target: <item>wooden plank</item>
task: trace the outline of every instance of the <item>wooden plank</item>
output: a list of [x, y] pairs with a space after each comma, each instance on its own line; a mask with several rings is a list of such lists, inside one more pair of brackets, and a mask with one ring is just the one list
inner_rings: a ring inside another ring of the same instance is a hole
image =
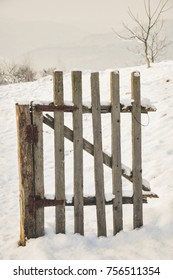
[[[83, 200], [84, 200], [83, 202], [84, 206], [92, 206], [96, 205], [96, 197], [91, 196], [89, 197], [84, 197]], [[123, 204], [133, 204], [133, 197], [123, 197], [122, 202], [123, 200]], [[74, 206], [74, 199], [73, 197], [71, 202], [67, 201], [66, 202], [66, 206]], [[113, 200], [106, 201], [105, 199], [105, 205], [111, 205], [113, 204]], [[145, 196], [143, 199], [143, 203], [147, 203], [147, 199]]]
[[[35, 197], [44, 198], [44, 176], [43, 155], [43, 120], [42, 113], [40, 112], [32, 111], [32, 123], [35, 130], [35, 131], [32, 132], [33, 142], [33, 148], [34, 168], [34, 179], [35, 193]], [[36, 210], [35, 214], [36, 224], [36, 230], [35, 237], [39, 237], [44, 235], [44, 208], [41, 208]]]
[[[37, 198], [32, 201], [35, 210], [39, 208], [56, 206], [64, 203], [64, 200], [62, 200], [50, 199], [45, 197], [42, 199], [37, 197]], [[85, 206], [96, 205], [96, 197], [94, 196], [86, 196], [84, 197], [83, 198], [83, 205]], [[157, 194], [150, 192], [147, 193], [149, 194], [143, 194], [143, 203], [147, 203], [147, 198], [159, 198]], [[122, 197], [122, 203], [125, 204], [133, 204], [133, 196], [126, 196]], [[74, 206], [74, 196], [70, 198], [72, 199], [65, 200], [65, 205], [68, 206]], [[113, 198], [110, 200], [111, 199], [107, 200], [105, 198], [105, 205], [112, 205], [113, 203]]]
[[[132, 105], [126, 106], [125, 104], [121, 103], [120, 104], [120, 112], [123, 113], [130, 113], [132, 110]], [[101, 105], [101, 114], [111, 113], [111, 105]], [[143, 106], [141, 106], [141, 113], [147, 114], [149, 112], [155, 112], [156, 110], [156, 109], [151, 107], [147, 107], [147, 108]], [[83, 113], [92, 113], [92, 107], [88, 107], [84, 105], [83, 104], [82, 109]]]
[[[78, 109], [78, 108], [74, 106], [64, 105], [65, 104], [60, 105], [56, 105], [54, 101], [54, 104], [50, 103], [49, 105], [37, 104], [34, 105], [34, 109], [39, 112], [52, 112], [59, 111], [68, 112], [72, 112]], [[55, 73], [54, 75], [56, 75]]]
[[113, 201], [113, 232], [114, 236], [116, 234], [123, 229], [122, 197], [122, 193], [121, 164], [121, 143], [120, 122], [120, 106], [119, 85], [119, 73], [117, 72], [111, 72], [110, 79], [111, 104], [112, 105], [111, 116], [111, 120], [112, 142], [112, 187], [113, 193], [115, 197]]
[[94, 150], [94, 168], [95, 180], [96, 198], [97, 220], [98, 237], [99, 236], [106, 236], [106, 225], [105, 204], [104, 183], [103, 159], [102, 144], [102, 133], [101, 122], [100, 103], [100, 99], [99, 78], [99, 73], [91, 73], [91, 88], [92, 110], [93, 128]]
[[[62, 111], [57, 111], [55, 112], [54, 113], [54, 136], [55, 158], [55, 196], [57, 200], [65, 200], [65, 181], [64, 160], [64, 112]], [[63, 72], [59, 71], [55, 71], [53, 76], [54, 82], [54, 104], [59, 106], [63, 106], [64, 101], [63, 82]], [[56, 206], [56, 233], [65, 233], [65, 202], [61, 205]]]
[[143, 218], [142, 197], [142, 169], [141, 148], [141, 103], [140, 98], [141, 100], [140, 93], [140, 73], [138, 72], [133, 72], [131, 75], [132, 99], [134, 100], [133, 104], [132, 115], [132, 163], [133, 185], [133, 220], [134, 228], [142, 227], [143, 223]]
[[73, 102], [76, 107], [78, 107], [78, 110], [73, 112], [73, 132], [74, 152], [74, 232], [82, 235], [84, 234], [84, 230], [83, 199], [83, 135], [82, 112], [82, 72], [78, 71], [73, 71], [72, 74], [72, 92]]
[[34, 195], [33, 182], [33, 169], [32, 150], [32, 146], [31, 141], [28, 141], [28, 132], [27, 127], [31, 127], [31, 121], [30, 114], [29, 105], [22, 105], [16, 104], [16, 116], [17, 124], [18, 146], [18, 158], [19, 180], [20, 204], [20, 239], [19, 244], [24, 246], [27, 239], [35, 237], [35, 218], [33, 214], [29, 209], [29, 197]]
[[[89, 142], [89, 141], [84, 138], [83, 139], [83, 149], [91, 155], [94, 156], [94, 145]], [[47, 125], [53, 129], [54, 129], [54, 118], [47, 114], [46, 116], [43, 116], [43, 122]], [[73, 132], [71, 129], [66, 126], [64, 126], [64, 137], [68, 139], [69, 141], [73, 142]], [[110, 168], [112, 168], [112, 157], [111, 157], [104, 152], [103, 153], [103, 163]], [[125, 179], [126, 179], [131, 182], [133, 182], [132, 173], [132, 171], [130, 175], [127, 175], [125, 170], [123, 168], [121, 169], [122, 175]], [[148, 189], [148, 187], [143, 184], [142, 185], [142, 189], [145, 191], [150, 191], [150, 189]]]

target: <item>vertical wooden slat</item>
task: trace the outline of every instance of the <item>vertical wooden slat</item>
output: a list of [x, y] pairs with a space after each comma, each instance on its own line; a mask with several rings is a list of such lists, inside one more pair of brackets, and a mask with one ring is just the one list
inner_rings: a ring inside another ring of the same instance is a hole
[[35, 237], [35, 218], [33, 214], [29, 208], [29, 197], [34, 196], [33, 181], [34, 180], [33, 175], [33, 171], [32, 148], [32, 144], [28, 136], [28, 131], [30, 131], [26, 129], [31, 127], [31, 121], [30, 114], [29, 105], [22, 105], [16, 104], [16, 117], [17, 121], [18, 143], [18, 153], [19, 175], [19, 181], [20, 203], [20, 245], [25, 246], [25, 238], [31, 238]]
[[72, 74], [72, 93], [73, 101], [74, 105], [78, 107], [78, 109], [77, 110], [73, 112], [73, 131], [74, 153], [74, 229], [75, 233], [78, 233], [82, 235], [84, 234], [84, 225], [83, 202], [83, 135], [82, 112], [82, 72], [80, 71], [73, 71]]
[[97, 218], [97, 222], [98, 236], [106, 236], [106, 225], [105, 204], [104, 183], [103, 162], [102, 141], [101, 115], [100, 108], [100, 99], [99, 78], [99, 73], [92, 73], [91, 76], [91, 86], [92, 108], [93, 129], [94, 149], [94, 166], [95, 180], [96, 198]]
[[[44, 197], [44, 178], [43, 157], [43, 119], [42, 112], [37, 112], [33, 110], [32, 115], [32, 120], [35, 131], [33, 129], [33, 148], [34, 168], [34, 176], [35, 194], [36, 199], [37, 197], [43, 199]], [[36, 232], [35, 237], [39, 237], [44, 235], [44, 208], [38, 208], [40, 209], [36, 209], [35, 217], [36, 221]]]
[[114, 193], [115, 197], [113, 200], [113, 233], [114, 235], [119, 232], [123, 228], [122, 207], [122, 189], [121, 168], [121, 145], [120, 124], [120, 106], [119, 85], [119, 73], [117, 72], [111, 72], [110, 80], [111, 100], [111, 118], [112, 140], [112, 183], [113, 195]]
[[141, 148], [141, 113], [140, 80], [140, 73], [138, 72], [133, 72], [131, 75], [132, 98], [134, 100], [132, 106], [132, 163], [133, 185], [133, 217], [134, 229], [143, 225], [143, 221], [142, 190], [142, 169]]
[[[64, 163], [64, 112], [62, 111], [56, 111], [54, 114], [54, 135], [55, 157], [55, 196], [57, 200], [63, 200], [64, 202], [60, 205], [56, 206], [56, 233], [65, 233], [65, 180]], [[63, 81], [63, 72], [59, 71], [55, 71], [53, 76], [54, 82], [54, 104], [57, 105], [63, 105], [64, 103]]]

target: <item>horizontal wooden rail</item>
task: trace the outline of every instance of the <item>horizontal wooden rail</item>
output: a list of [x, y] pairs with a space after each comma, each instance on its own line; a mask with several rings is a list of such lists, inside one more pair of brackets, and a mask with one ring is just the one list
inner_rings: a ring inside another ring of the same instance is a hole
[[[64, 202], [64, 200], [60, 200], [43, 198], [43, 199], [40, 198], [34, 199], [32, 196], [29, 201], [29, 210], [31, 212], [29, 213], [34, 212], [40, 208], [49, 207], [60, 205], [63, 205], [65, 201], [65, 206], [74, 206], [74, 197], [72, 197], [72, 199], [70, 201], [66, 199]], [[83, 205], [86, 206], [95, 206], [96, 204], [96, 197], [94, 196], [90, 196], [86, 197], [83, 197]], [[122, 196], [122, 203], [125, 204], [133, 204], [133, 197], [128, 197], [124, 196], [123, 198]], [[110, 201], [105, 200], [105, 205], [112, 205], [113, 203], [113, 199], [109, 200]], [[147, 203], [147, 198], [145, 195], [143, 198], [143, 203]]]
[[[132, 112], [132, 105], [126, 106], [125, 104], [121, 103], [120, 104], [120, 112], [123, 113], [128, 113]], [[102, 114], [106, 113], [110, 113], [111, 111], [111, 107], [113, 106], [109, 105], [101, 105], [100, 109]], [[151, 107], [147, 107], [141, 106], [141, 113], [145, 113], [147, 114], [149, 112], [155, 112], [156, 110], [156, 109]], [[83, 113], [92, 113], [92, 107], [90, 107], [83, 105], [82, 108]]]
[[78, 109], [76, 106], [59, 105], [57, 105], [51, 104], [47, 105], [36, 104], [36, 105], [31, 106], [33, 107], [35, 111], [40, 112], [54, 112], [59, 111], [68, 112], [72, 112]]
[[[31, 101], [32, 107], [35, 111], [40, 112], [52, 112], [59, 111], [70, 112], [74, 112], [75, 110], [79, 110], [77, 106], [61, 105], [54, 105], [54, 103], [51, 103], [47, 105], [41, 104], [37, 104], [33, 105]], [[132, 105], [126, 106], [125, 104], [121, 103], [120, 104], [120, 112], [123, 113], [128, 113], [132, 112]], [[155, 108], [151, 107], [145, 107], [141, 105], [141, 113], [147, 114], [149, 112], [155, 112], [156, 110]], [[101, 105], [100, 109], [102, 114], [111, 112], [111, 105]], [[90, 107], [91, 106], [82, 105], [82, 113], [92, 113], [92, 106]]]

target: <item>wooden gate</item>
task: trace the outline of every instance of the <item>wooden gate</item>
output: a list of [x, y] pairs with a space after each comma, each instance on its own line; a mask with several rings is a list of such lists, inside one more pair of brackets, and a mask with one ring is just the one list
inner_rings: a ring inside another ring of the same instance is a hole
[[[120, 101], [119, 72], [110, 72], [110, 105], [100, 105], [99, 73], [91, 73], [91, 96], [92, 104], [90, 108], [82, 104], [82, 72], [78, 71], [73, 71], [71, 75], [72, 79], [72, 94], [73, 106], [64, 105], [63, 72], [55, 71], [53, 75], [54, 95], [53, 101], [48, 104], [35, 104], [34, 102], [24, 105], [16, 104], [16, 108], [18, 135], [19, 182], [20, 188], [20, 244], [25, 245], [26, 239], [38, 237], [44, 235], [44, 207], [51, 206], [55, 206], [56, 212], [56, 233], [66, 233], [65, 206], [74, 206], [74, 233], [78, 233], [84, 236], [84, 206], [92, 205], [96, 205], [97, 221], [97, 232], [98, 236], [106, 236], [107, 232], [105, 210], [105, 205], [113, 204], [113, 233], [114, 235], [123, 229], [123, 217], [122, 204], [133, 204], [133, 227], [135, 228], [143, 226], [143, 213], [142, 204], [147, 202], [147, 196], [157, 197], [157, 195], [151, 194], [150, 189], [143, 183], [142, 176], [141, 151], [141, 113], [146, 113], [155, 109], [141, 106], [140, 93], [140, 74], [136, 72], [131, 73], [131, 97], [133, 101], [130, 106], [124, 106]], [[47, 199], [44, 192], [43, 143], [43, 123], [54, 129], [55, 169], [55, 199]], [[120, 119], [120, 113], [131, 113], [132, 117], [132, 168], [131, 175], [127, 174], [126, 170], [121, 163], [121, 142]], [[64, 137], [73, 142], [74, 156], [74, 195], [71, 203], [66, 200], [65, 185], [65, 172], [64, 163], [65, 159], [64, 142]], [[95, 196], [89, 197], [84, 197], [83, 192], [83, 150], [94, 156]], [[111, 121], [112, 155], [110, 156], [102, 151], [102, 140], [101, 117], [103, 113], [111, 113]], [[112, 190], [113, 198], [110, 202], [105, 200], [104, 180], [103, 163], [112, 169]], [[93, 122], [93, 144], [83, 138], [83, 124], [82, 115], [86, 113], [91, 113]], [[133, 183], [133, 197], [123, 197], [122, 192], [122, 176]], [[73, 117], [73, 130], [64, 125], [64, 112], [72, 113]], [[46, 112], [54, 112], [54, 117], [43, 114]], [[143, 195], [142, 190], [148, 191], [148, 194]]]

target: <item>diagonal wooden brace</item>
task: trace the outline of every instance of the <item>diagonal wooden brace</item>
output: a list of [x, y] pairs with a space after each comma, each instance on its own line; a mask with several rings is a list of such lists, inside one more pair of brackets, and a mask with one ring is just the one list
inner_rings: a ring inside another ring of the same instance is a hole
[[[83, 149], [87, 152], [92, 155], [94, 155], [94, 146], [90, 142], [83, 138]], [[54, 118], [47, 114], [45, 115], [47, 116], [43, 116], [43, 122], [47, 125], [53, 129], [54, 129]], [[73, 142], [73, 131], [69, 128], [66, 126], [64, 126], [64, 137]], [[112, 168], [112, 159], [110, 156], [103, 152], [103, 163], [107, 166], [111, 168]], [[126, 179], [131, 182], [133, 182], [132, 171], [130, 176], [125, 173], [125, 169], [122, 168], [122, 176]], [[143, 184], [142, 185], [142, 189], [145, 191], [150, 191], [150, 188], [149, 188]]]

